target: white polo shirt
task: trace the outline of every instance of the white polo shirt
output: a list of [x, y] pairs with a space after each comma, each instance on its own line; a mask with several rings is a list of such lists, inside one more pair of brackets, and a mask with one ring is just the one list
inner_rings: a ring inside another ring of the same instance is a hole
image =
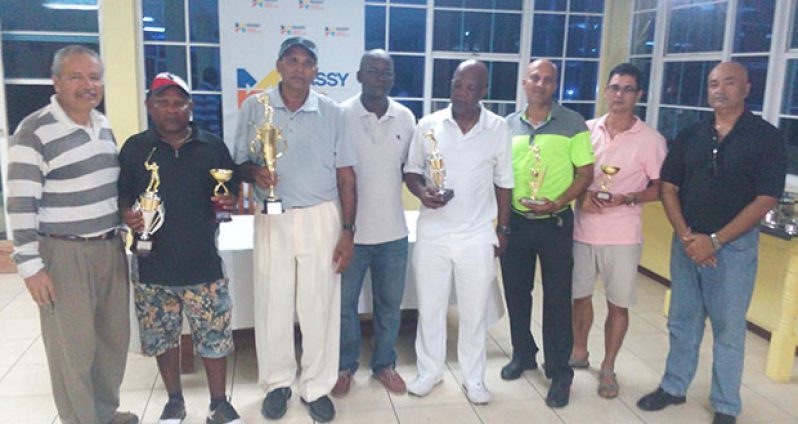
[[408, 108], [389, 98], [389, 106], [385, 114], [378, 119], [375, 114], [365, 109], [358, 94], [340, 104], [346, 120], [346, 138], [356, 147], [357, 163], [354, 167], [357, 180], [357, 200], [356, 231], [354, 240], [356, 244], [378, 244], [400, 239], [408, 235], [402, 200], [402, 167], [406, 161], [408, 150], [415, 126], [415, 117]]
[[428, 175], [426, 159], [432, 146], [424, 135], [428, 130], [433, 129], [446, 171], [446, 187], [454, 190], [454, 196], [443, 208], [431, 209], [421, 206], [417, 234], [419, 242], [468, 245], [486, 243], [499, 244], [493, 226], [493, 220], [498, 216], [494, 185], [503, 188], [511, 189], [514, 184], [511, 159], [511, 140], [508, 125], [504, 119], [481, 106], [480, 119], [468, 133], [463, 134], [453, 117], [450, 106], [425, 117], [418, 124], [412, 140], [405, 172]]

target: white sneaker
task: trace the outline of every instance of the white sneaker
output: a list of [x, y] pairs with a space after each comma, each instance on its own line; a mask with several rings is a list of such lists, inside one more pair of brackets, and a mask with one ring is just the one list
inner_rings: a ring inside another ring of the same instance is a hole
[[442, 382], [442, 378], [440, 377], [435, 378], [427, 376], [423, 376], [419, 375], [412, 381], [407, 385], [407, 392], [411, 394], [419, 397], [423, 397], [428, 395], [433, 389], [436, 386]]
[[463, 384], [463, 388], [467, 397], [471, 403], [478, 405], [487, 404], [492, 400], [492, 396], [485, 386], [483, 382], [473, 383], [474, 384], [466, 383]]

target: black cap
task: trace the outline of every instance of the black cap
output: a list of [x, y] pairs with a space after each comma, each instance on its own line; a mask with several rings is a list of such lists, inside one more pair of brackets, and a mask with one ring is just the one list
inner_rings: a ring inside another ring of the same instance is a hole
[[284, 40], [280, 47], [278, 56], [278, 60], [282, 59], [286, 52], [291, 48], [295, 46], [299, 46], [303, 48], [317, 61], [317, 48], [314, 42], [308, 39], [301, 36], [297, 36], [295, 37], [291, 37]]

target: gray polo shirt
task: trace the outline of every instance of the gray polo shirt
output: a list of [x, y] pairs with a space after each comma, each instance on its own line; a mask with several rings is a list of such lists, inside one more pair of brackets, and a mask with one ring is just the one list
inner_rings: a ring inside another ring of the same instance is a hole
[[[268, 91], [270, 105], [274, 108], [273, 120], [288, 146], [282, 157], [276, 161], [276, 170], [279, 180], [275, 188], [276, 195], [282, 199], [284, 208], [307, 207], [338, 198], [336, 169], [356, 165], [356, 154], [353, 144], [344, 137], [345, 120], [341, 109], [330, 99], [311, 90], [304, 104], [295, 112], [288, 111], [278, 90], [274, 88]], [[250, 143], [255, 138], [256, 128], [264, 122], [264, 108], [257, 100], [257, 96], [250, 96], [242, 105], [238, 115], [234, 145], [234, 160], [238, 165], [247, 161], [264, 166], [263, 157], [250, 152]], [[255, 194], [259, 200], [264, 200], [269, 193], [256, 187]]]

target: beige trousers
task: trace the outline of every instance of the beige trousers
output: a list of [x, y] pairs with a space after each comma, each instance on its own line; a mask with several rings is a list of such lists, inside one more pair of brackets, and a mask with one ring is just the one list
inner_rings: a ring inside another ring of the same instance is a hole
[[41, 330], [50, 372], [54, 399], [61, 421], [66, 424], [106, 424], [110, 422], [119, 404], [119, 389], [124, 375], [130, 334], [128, 269], [121, 239], [116, 238], [103, 241], [71, 241], [40, 237], [40, 252], [45, 264], [45, 268], [55, 287], [55, 301], [52, 307], [40, 307]]
[[333, 251], [340, 234], [341, 224], [338, 202], [330, 201], [307, 208], [289, 210], [279, 216], [256, 213], [254, 248], [254, 308], [257, 357], [260, 382], [268, 392], [278, 388], [290, 387], [295, 380], [297, 368], [294, 346], [294, 318], [296, 313], [302, 334], [301, 374], [298, 385], [300, 396], [309, 403], [329, 393], [337, 380], [339, 356], [340, 318], [340, 275], [334, 272]]

